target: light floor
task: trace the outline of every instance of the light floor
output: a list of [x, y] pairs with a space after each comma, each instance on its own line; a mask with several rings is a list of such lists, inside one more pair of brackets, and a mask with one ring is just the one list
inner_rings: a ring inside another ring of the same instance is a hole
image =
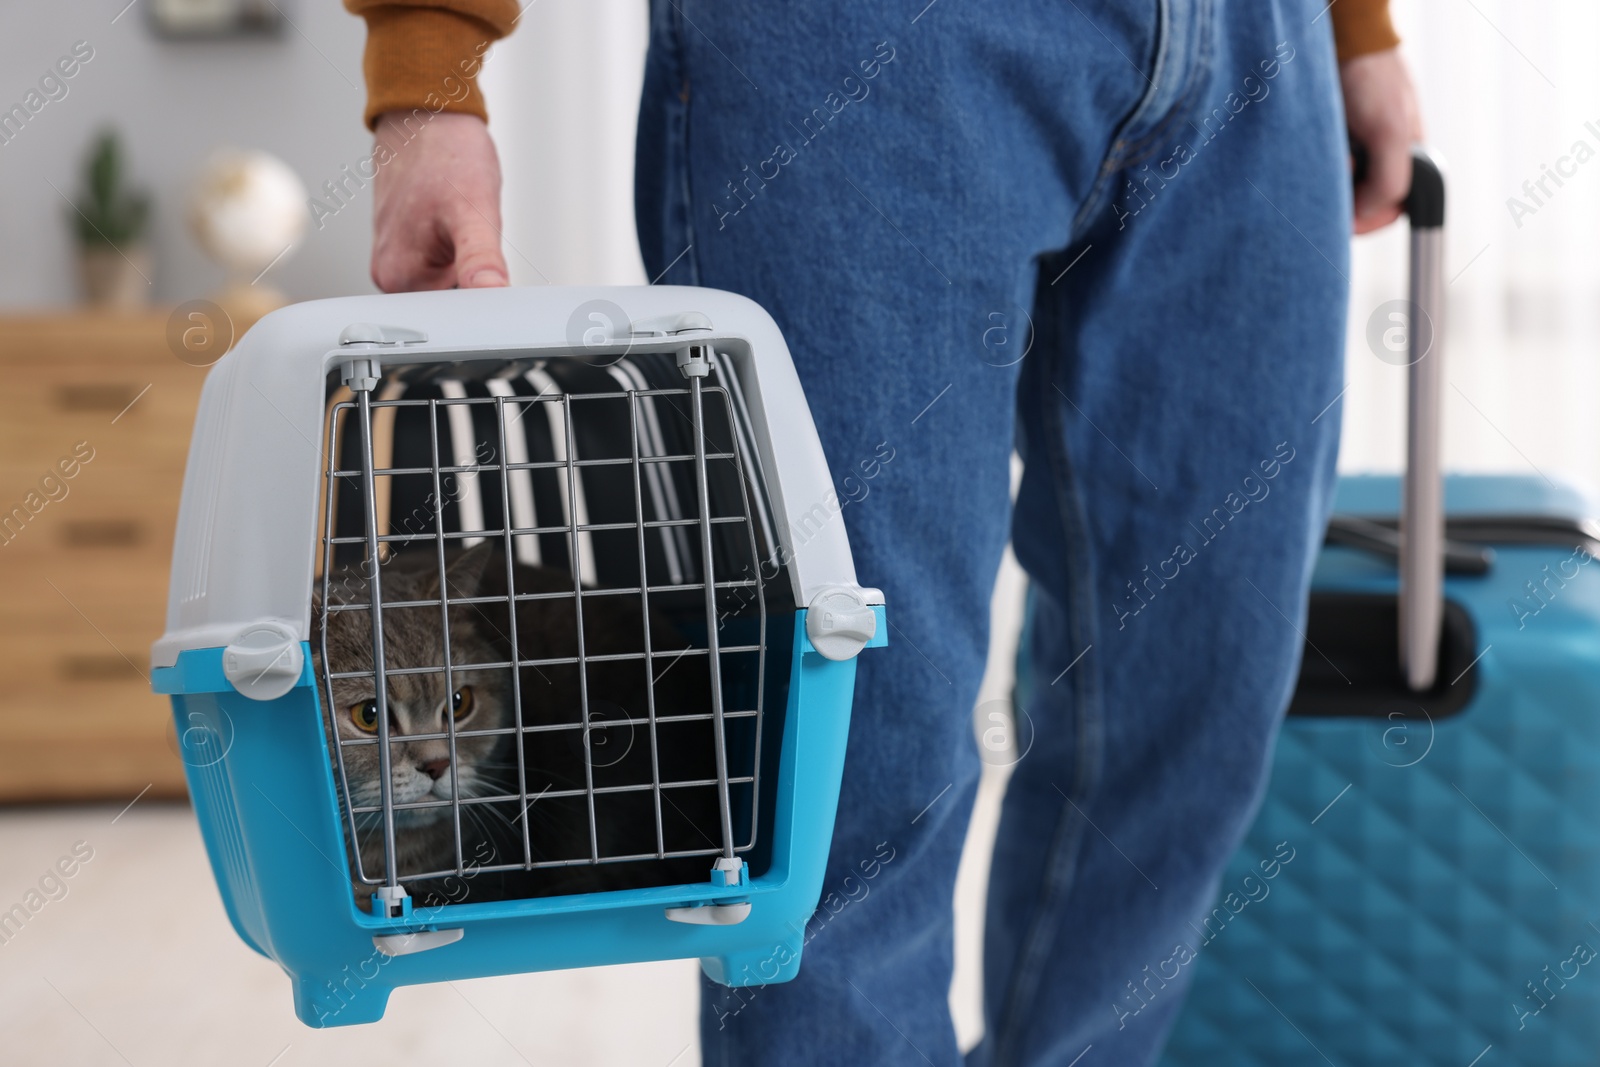
[[[12, 811], [0, 815], [0, 910], [11, 907], [81, 840], [94, 854], [66, 883], [66, 895], [45, 905], [0, 951], [0, 1063], [128, 1067], [350, 1067], [375, 1063], [469, 1063], [477, 1067], [559, 1064], [565, 1067], [688, 1067], [699, 1062], [695, 1023], [698, 966], [692, 962], [648, 964], [477, 980], [395, 990], [382, 1023], [318, 1031], [301, 1026], [292, 1013], [288, 982], [276, 965], [247, 949], [228, 925], [188, 806], [141, 802], [119, 817], [116, 805]], [[976, 1040], [977, 977], [972, 965], [976, 930], [966, 922], [961, 973], [954, 996], [964, 1037]], [[981, 879], [966, 877], [957, 911], [970, 919], [981, 906]]]

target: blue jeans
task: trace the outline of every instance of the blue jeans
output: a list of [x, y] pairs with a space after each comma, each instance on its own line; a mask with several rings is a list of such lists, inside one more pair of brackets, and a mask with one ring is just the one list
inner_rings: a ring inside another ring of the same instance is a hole
[[[662, 281], [734, 289], [763, 303], [786, 333], [830, 462], [862, 582], [886, 591], [891, 646], [860, 661], [845, 778], [824, 895], [796, 981], [752, 991], [707, 986], [702, 1012], [706, 1064], [955, 1064], [961, 1061], [946, 1003], [952, 964], [952, 888], [980, 768], [971, 715], [985, 661], [990, 591], [1008, 535], [1034, 589], [1020, 758], [1007, 789], [989, 890], [985, 959], [987, 1035], [969, 1062], [995, 1065], [1096, 1064], [1150, 1064], [1182, 1001], [1198, 924], [1258, 802], [1270, 748], [1296, 674], [1309, 573], [1330, 502], [1339, 423], [1350, 203], [1338, 78], [1323, 0], [1019, 0], [1001, 7], [954, 0], [876, 6], [840, 1], [752, 5], [657, 2], [639, 132], [637, 213], [647, 268]], [[1013, 446], [1026, 462], [1016, 506], [1007, 492]]]

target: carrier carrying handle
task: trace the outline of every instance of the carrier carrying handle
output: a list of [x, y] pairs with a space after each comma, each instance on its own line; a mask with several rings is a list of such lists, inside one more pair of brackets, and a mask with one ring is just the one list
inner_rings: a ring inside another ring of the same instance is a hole
[[[1414, 146], [1412, 184], [1404, 204], [1410, 227], [1409, 300], [1407, 331], [1407, 369], [1408, 383], [1406, 451], [1399, 538], [1399, 574], [1398, 649], [1402, 673], [1413, 692], [1429, 690], [1436, 682], [1444, 609], [1443, 584], [1446, 561], [1441, 453], [1444, 294], [1443, 263], [1445, 188], [1442, 168], [1426, 149]], [[1353, 178], [1359, 185], [1367, 172], [1368, 156], [1364, 146], [1352, 141]]]

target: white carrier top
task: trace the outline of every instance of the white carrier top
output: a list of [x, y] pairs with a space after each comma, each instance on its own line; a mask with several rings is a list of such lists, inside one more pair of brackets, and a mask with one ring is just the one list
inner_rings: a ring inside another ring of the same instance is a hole
[[881, 592], [860, 588], [825, 459], [787, 347], [775, 323], [757, 303], [731, 293], [700, 287], [508, 288], [347, 297], [296, 304], [265, 316], [212, 368], [204, 387], [188, 459], [175, 543], [165, 634], [152, 646], [153, 667], [173, 666], [182, 651], [226, 646], [263, 627], [300, 641], [308, 638], [324, 473], [329, 378], [353, 360], [373, 360], [381, 367], [433, 363], [600, 357], [708, 345], [737, 376], [758, 453], [753, 459], [776, 515], [778, 550], [787, 566], [797, 604], [832, 603], [883, 604]]

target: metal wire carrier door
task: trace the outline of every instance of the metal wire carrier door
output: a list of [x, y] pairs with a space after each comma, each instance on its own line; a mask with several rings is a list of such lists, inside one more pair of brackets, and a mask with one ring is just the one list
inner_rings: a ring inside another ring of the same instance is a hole
[[451, 902], [689, 882], [740, 883], [757, 837], [769, 595], [780, 594], [773, 531], [736, 377], [702, 344], [681, 351], [635, 354], [604, 367], [577, 359], [482, 360], [388, 368], [353, 360], [329, 386], [324, 543], [317, 610], [320, 681], [357, 893], [372, 890], [375, 913], [402, 915], [412, 895], [445, 878], [466, 887]]

